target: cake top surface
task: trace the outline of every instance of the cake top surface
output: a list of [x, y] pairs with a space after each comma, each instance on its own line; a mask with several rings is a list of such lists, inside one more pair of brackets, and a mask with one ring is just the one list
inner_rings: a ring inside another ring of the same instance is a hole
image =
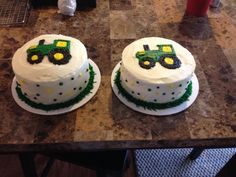
[[156, 83], [167, 83], [176, 82], [182, 80], [191, 75], [192, 75], [195, 69], [196, 65], [194, 58], [190, 52], [185, 48], [179, 44], [171, 40], [157, 37], [146, 37], [148, 38], [143, 38], [135, 41], [130, 44], [123, 50], [122, 57], [122, 66], [128, 71], [135, 75], [140, 79], [145, 80], [149, 82]]
[[12, 61], [12, 65], [14, 73], [19, 76], [25, 79], [36, 82], [44, 82], [53, 81], [64, 77], [68, 77], [72, 74], [79, 71], [82, 66], [87, 60], [87, 52], [85, 46], [78, 40], [74, 38], [66, 36], [54, 34], [48, 34], [39, 36], [29, 41], [16, 51], [13, 57]]

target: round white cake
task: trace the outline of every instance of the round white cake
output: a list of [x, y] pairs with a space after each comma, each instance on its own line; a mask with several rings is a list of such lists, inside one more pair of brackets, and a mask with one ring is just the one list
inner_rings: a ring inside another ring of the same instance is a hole
[[120, 78], [122, 87], [134, 98], [148, 102], [155, 103], [165, 103], [172, 102], [177, 100], [183, 96], [190, 82], [194, 72], [196, 66], [194, 58], [188, 50], [179, 44], [171, 40], [155, 37], [150, 37], [148, 38], [144, 38], [137, 40], [130, 44], [123, 50], [122, 57], [122, 61], [120, 71]]
[[16, 51], [13, 57], [12, 62], [13, 71], [14, 71], [18, 87], [26, 98], [35, 103], [46, 105], [61, 103], [68, 101], [80, 94], [85, 88], [88, 83], [90, 75], [89, 72], [89, 65], [86, 48], [80, 41], [74, 38], [61, 35], [50, 34], [48, 35], [42, 35], [31, 40]]

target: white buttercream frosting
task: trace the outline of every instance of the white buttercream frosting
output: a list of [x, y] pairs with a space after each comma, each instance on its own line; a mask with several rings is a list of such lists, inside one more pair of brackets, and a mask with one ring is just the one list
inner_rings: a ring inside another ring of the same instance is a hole
[[[166, 39], [157, 37], [150, 37], [148, 38], [143, 38], [135, 41], [127, 46], [124, 50], [122, 54], [122, 59], [123, 67], [141, 79], [145, 81], [146, 79], [148, 82], [155, 83], [172, 83], [176, 81], [183, 80], [194, 72], [195, 68], [196, 65], [193, 57], [190, 52], [179, 44], [171, 40]], [[157, 49], [156, 45], [159, 44], [170, 44], [173, 46], [177, 56], [180, 60], [182, 64], [180, 68], [174, 69], [168, 69], [163, 67], [157, 62], [155, 67], [152, 68], [147, 70], [148, 69], [141, 68], [138, 63], [139, 61], [135, 56], [138, 51], [142, 51], [145, 44], [149, 45], [150, 50], [154, 50]]]
[[[13, 57], [12, 62], [12, 66], [15, 73], [25, 79], [29, 79], [29, 80], [37, 82], [46, 82], [55, 80], [66, 77], [75, 71], [75, 72], [79, 70], [83, 64], [83, 63], [87, 61], [87, 54], [85, 46], [78, 40], [74, 38], [66, 36], [60, 35], [50, 34], [46, 34], [48, 35], [42, 35], [31, 40], [24, 45], [16, 51]], [[48, 61], [48, 56], [44, 56], [44, 58], [42, 62], [38, 64], [30, 64], [27, 60], [27, 49], [33, 45], [37, 45], [38, 43], [41, 39], [45, 39], [45, 44], [52, 44], [55, 39], [62, 39], [71, 41], [70, 48], [70, 53], [72, 57], [68, 63], [64, 65], [56, 65]]]

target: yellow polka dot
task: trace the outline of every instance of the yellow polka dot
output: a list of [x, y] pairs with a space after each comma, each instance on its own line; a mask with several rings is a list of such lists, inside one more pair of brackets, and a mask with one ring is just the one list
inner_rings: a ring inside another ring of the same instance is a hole
[[73, 92], [71, 91], [69, 91], [64, 94], [69, 97], [72, 96]]
[[31, 58], [33, 61], [38, 60], [38, 55], [33, 55]]
[[64, 57], [65, 56], [61, 53], [55, 53], [54, 56], [55, 59], [58, 60], [62, 60]]
[[161, 93], [157, 92], [156, 95], [159, 96], [160, 94]]
[[83, 73], [80, 73], [79, 76], [82, 77], [83, 75]]
[[170, 84], [168, 85], [167, 86], [167, 87], [172, 89], [173, 88], [176, 86], [174, 84]]
[[141, 101], [142, 100], [146, 100], [146, 97], [144, 96], [140, 96]]
[[174, 64], [174, 60], [171, 58], [166, 57], [164, 60], [165, 62], [166, 63], [170, 65], [173, 65]]
[[145, 61], [144, 64], [145, 65], [150, 65], [150, 62], [149, 61]]
[[45, 91], [45, 93], [49, 95], [50, 94], [52, 94], [54, 90], [52, 89], [54, 88], [46, 88]]

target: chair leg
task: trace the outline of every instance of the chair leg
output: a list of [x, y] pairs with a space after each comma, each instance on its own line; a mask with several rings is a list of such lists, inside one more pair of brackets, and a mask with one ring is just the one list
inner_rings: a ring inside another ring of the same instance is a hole
[[19, 156], [20, 161], [21, 165], [24, 175], [24, 177], [38, 177], [36, 170], [35, 165], [34, 159], [35, 155], [34, 153], [20, 153]]
[[44, 168], [43, 173], [42, 171], [41, 177], [47, 177], [48, 174], [55, 160], [54, 158], [50, 158], [47, 163], [45, 167]]
[[204, 150], [204, 148], [194, 148], [188, 156], [189, 159], [192, 160], [196, 160], [201, 154]]
[[126, 155], [124, 159], [123, 163], [122, 167], [123, 166], [120, 170], [112, 171], [108, 170], [110, 171], [106, 170], [96, 170], [96, 173], [97, 177], [123, 177], [126, 170], [127, 169], [129, 168], [130, 164], [130, 160], [129, 153], [131, 153], [127, 151]]

